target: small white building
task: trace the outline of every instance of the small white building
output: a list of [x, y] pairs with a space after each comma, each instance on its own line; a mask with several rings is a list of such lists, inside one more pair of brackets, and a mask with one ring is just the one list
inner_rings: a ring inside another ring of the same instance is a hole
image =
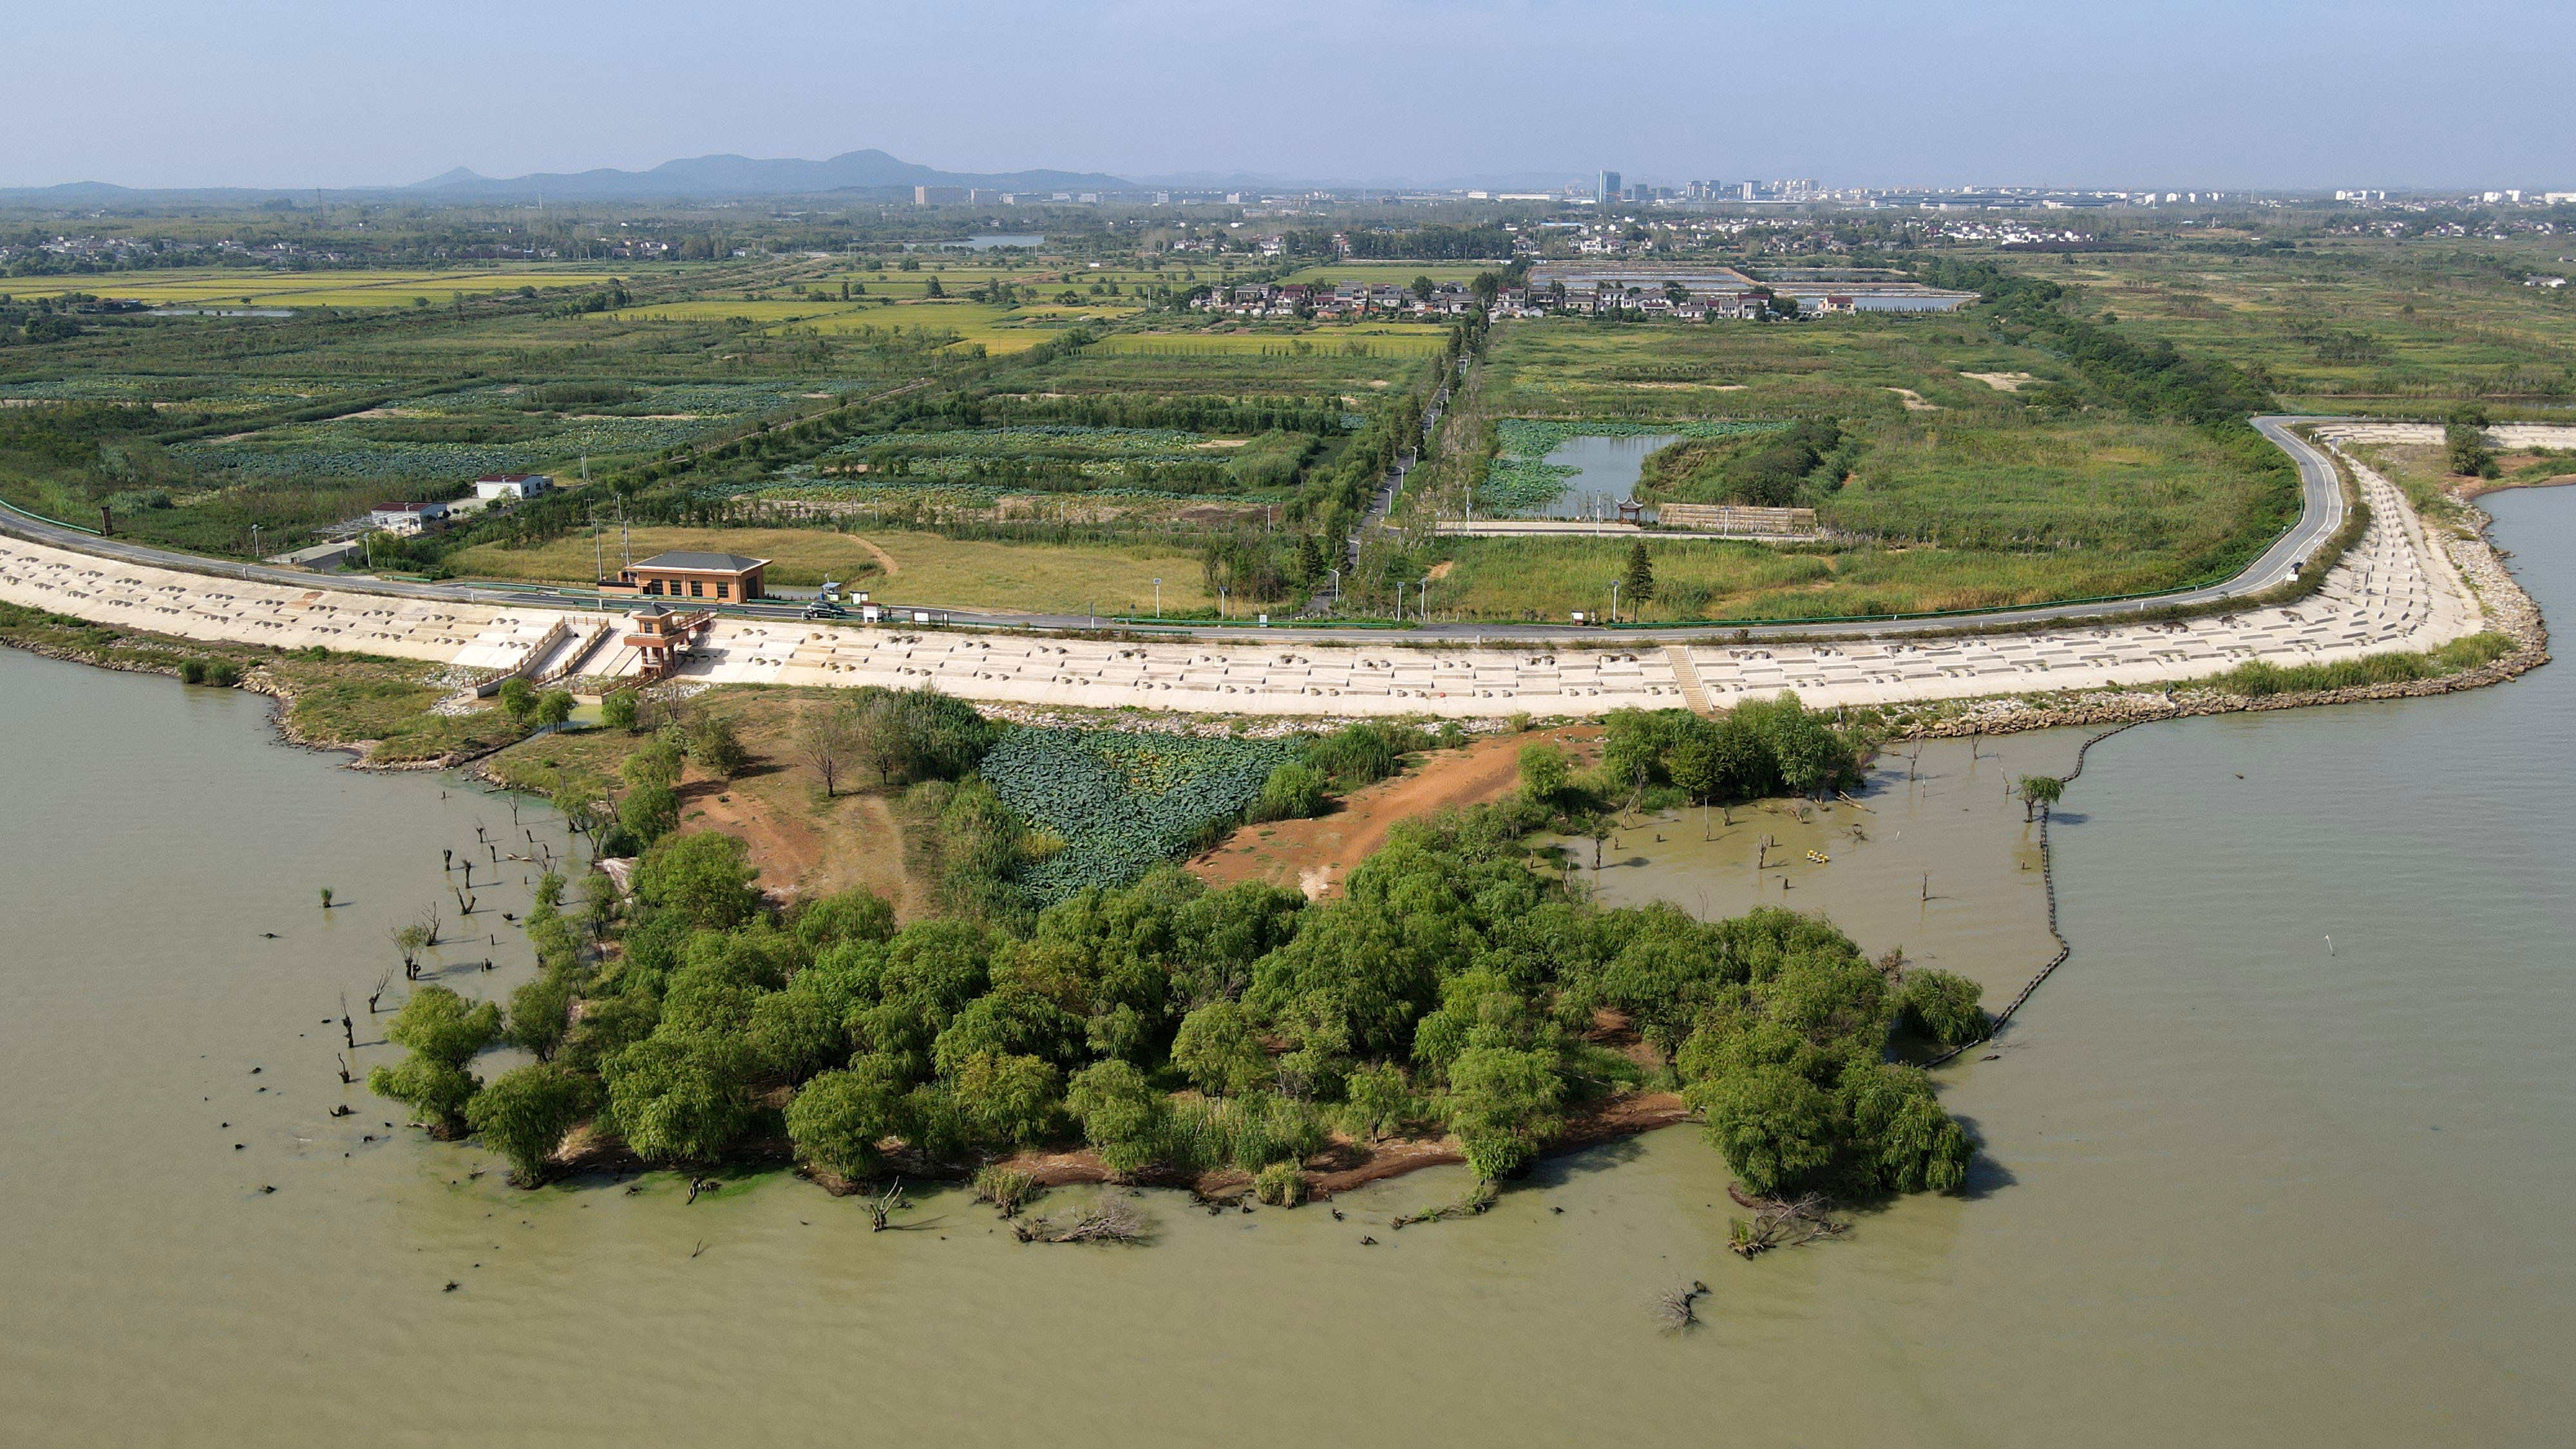
[[408, 536], [421, 534], [432, 524], [443, 521], [449, 511], [446, 504], [437, 502], [415, 503], [409, 502], [381, 503], [370, 510], [369, 526], [378, 531]]
[[496, 474], [481, 476], [473, 482], [477, 498], [484, 500], [512, 499], [521, 500], [542, 495], [552, 490], [553, 484], [550, 476], [529, 474]]

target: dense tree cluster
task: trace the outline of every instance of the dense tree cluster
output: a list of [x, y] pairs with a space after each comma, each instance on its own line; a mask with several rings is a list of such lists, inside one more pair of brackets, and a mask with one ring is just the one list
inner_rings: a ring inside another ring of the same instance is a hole
[[1290, 229], [1281, 238], [1283, 250], [1291, 256], [1345, 256], [1353, 259], [1458, 260], [1506, 259], [1514, 255], [1514, 234], [1502, 224], [1462, 225], [1431, 223], [1411, 226], [1328, 229]]
[[[874, 1174], [891, 1150], [940, 1160], [1083, 1139], [1121, 1174], [1175, 1178], [1226, 1165], [1263, 1173], [1273, 1192], [1337, 1130], [1360, 1142], [1399, 1132], [1453, 1132], [1479, 1175], [1499, 1178], [1530, 1162], [1586, 1103], [1637, 1089], [1678, 1089], [1706, 1115], [1708, 1136], [1753, 1191], [1899, 1192], [1959, 1187], [1972, 1144], [1917, 1070], [1889, 1060], [1894, 1033], [1957, 1041], [1983, 1026], [1972, 985], [1871, 963], [1831, 925], [1779, 909], [1706, 925], [1671, 907], [1605, 911], [1582, 901], [1529, 848], [1548, 806], [1525, 799], [1401, 827], [1325, 903], [1255, 882], [1215, 891], [1172, 869], [1122, 891], [1090, 891], [1008, 926], [954, 916], [898, 926], [885, 901], [857, 891], [779, 913], [762, 902], [740, 842], [714, 832], [666, 835], [638, 863], [631, 901], [600, 888], [577, 919], [561, 910], [562, 881], [549, 875], [529, 925], [545, 970], [501, 1012], [433, 986], [416, 990], [391, 1032], [413, 1055], [371, 1080], [450, 1132], [472, 1128], [533, 1182], [566, 1132], [588, 1119], [650, 1161], [700, 1165], [781, 1138], [812, 1167], [850, 1179]], [[503, 1036], [539, 1058], [485, 1086], [470, 1073], [474, 1054]]]
[[2501, 470], [2486, 439], [2487, 416], [2482, 409], [2471, 406], [2456, 410], [2445, 425], [2445, 461], [2450, 472], [2461, 476], [2491, 478], [2500, 476]]
[[2087, 383], [2113, 403], [2142, 418], [2173, 418], [2206, 425], [2242, 424], [2249, 416], [2270, 411], [2274, 402], [2269, 390], [2255, 375], [2231, 362], [2186, 354], [2164, 339], [2142, 344], [2122, 335], [2109, 321], [2094, 321], [2071, 310], [2076, 296], [2061, 284], [2008, 272], [1994, 262], [1932, 259], [1918, 265], [1918, 275], [1933, 285], [1978, 291], [2005, 336], [2017, 341], [2043, 333], [2040, 343], [2071, 361]]
[[[1680, 709], [1614, 711], [1606, 718], [1603, 754], [1592, 792], [1616, 801], [1631, 801], [1657, 785], [1675, 788], [1691, 801], [1742, 801], [1780, 794], [1817, 795], [1858, 782], [1860, 744], [1825, 715], [1805, 708], [1794, 694], [1785, 692], [1773, 701], [1749, 701], [1714, 719]], [[1524, 756], [1524, 781], [1535, 767], [1562, 786], [1569, 779], [1562, 764], [1535, 766]]]

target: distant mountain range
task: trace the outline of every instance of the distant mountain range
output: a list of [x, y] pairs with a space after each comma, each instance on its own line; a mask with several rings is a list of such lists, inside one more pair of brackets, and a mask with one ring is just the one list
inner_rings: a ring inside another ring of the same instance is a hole
[[852, 151], [821, 161], [714, 155], [672, 161], [642, 172], [601, 168], [578, 173], [540, 173], [505, 179], [488, 178], [461, 167], [404, 189], [453, 195], [544, 195], [572, 198], [689, 198], [786, 195], [851, 191], [907, 190], [922, 185], [979, 187], [1001, 190], [1134, 190], [1134, 183], [1107, 174], [1041, 170], [991, 174], [951, 172], [903, 161], [878, 149]]
[[[489, 178], [462, 167], [409, 186], [332, 188], [323, 194], [429, 196], [444, 200], [545, 198], [644, 200], [777, 196], [845, 192], [908, 193], [917, 185], [954, 186], [1013, 191], [1131, 191], [1136, 184], [1115, 176], [1044, 169], [994, 174], [952, 172], [903, 161], [878, 149], [852, 151], [821, 161], [713, 155], [671, 161], [642, 172], [605, 168], [575, 173], [540, 173], [510, 178]], [[0, 188], [0, 201], [43, 204], [110, 203], [188, 197], [213, 202], [314, 196], [316, 188], [132, 188], [103, 182], [85, 181], [44, 187]]]

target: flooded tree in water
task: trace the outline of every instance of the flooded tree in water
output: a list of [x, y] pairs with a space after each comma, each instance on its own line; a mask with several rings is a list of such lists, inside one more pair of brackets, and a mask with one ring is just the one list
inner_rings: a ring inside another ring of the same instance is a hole
[[440, 1135], [454, 1136], [464, 1127], [464, 1110], [481, 1085], [465, 1065], [501, 1035], [502, 1021], [499, 1007], [489, 1002], [471, 1005], [447, 987], [432, 985], [415, 990], [387, 1029], [387, 1039], [410, 1050], [399, 1065], [374, 1067], [367, 1080], [371, 1092], [412, 1105]]
[[595, 1109], [598, 1087], [594, 1080], [551, 1064], [541, 1063], [507, 1071], [470, 1099], [465, 1108], [465, 1120], [484, 1143], [510, 1160], [513, 1180], [525, 1188], [539, 1185], [549, 1172], [551, 1156], [573, 1126]]
[[388, 935], [400, 954], [406, 981], [416, 981], [420, 974], [419, 956], [428, 944], [429, 938], [425, 928], [416, 923], [389, 928]]
[[2065, 781], [2053, 775], [2025, 775], [2019, 780], [2017, 796], [2025, 805], [2026, 821], [2034, 819], [2037, 811], [2052, 809], [2062, 798], [2065, 786]]

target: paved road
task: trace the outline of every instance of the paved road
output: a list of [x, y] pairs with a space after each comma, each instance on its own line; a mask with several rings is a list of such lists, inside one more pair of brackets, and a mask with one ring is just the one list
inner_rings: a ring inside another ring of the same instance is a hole
[[[1891, 637], [1959, 628], [2115, 617], [2260, 593], [2288, 580], [2293, 565], [2311, 554], [2345, 522], [2345, 503], [2338, 475], [2328, 456], [2288, 430], [2292, 424], [2341, 421], [2333, 418], [2259, 417], [2252, 425], [2295, 459], [2302, 477], [2303, 511], [2299, 520], [2247, 569], [2227, 581], [2200, 589], [2107, 603], [2078, 603], [1900, 621], [1757, 625], [1749, 630], [1756, 639], [1787, 639], [1817, 635]], [[1242, 641], [1252, 637], [1312, 643], [1361, 643], [1372, 640], [1637, 642], [1701, 639], [1732, 630], [1704, 624], [1646, 628], [1579, 628], [1568, 625], [1447, 623], [1384, 629], [1158, 623], [1081, 615], [992, 613], [883, 599], [889, 610], [930, 613], [934, 623], [1062, 631], [1115, 627], [1179, 637]], [[232, 564], [91, 534], [0, 505], [0, 531], [48, 545], [158, 567], [286, 585], [504, 606], [597, 609], [602, 598], [586, 589], [388, 580], [364, 575], [325, 575], [258, 564]], [[721, 612], [740, 617], [796, 619], [803, 605], [780, 602], [730, 606]]]

